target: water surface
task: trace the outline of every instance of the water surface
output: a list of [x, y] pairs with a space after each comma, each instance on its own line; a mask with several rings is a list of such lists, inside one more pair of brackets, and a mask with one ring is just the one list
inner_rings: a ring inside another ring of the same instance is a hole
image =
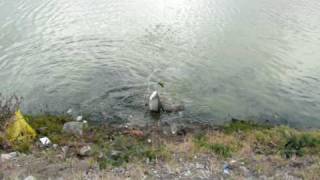
[[[97, 119], [110, 120], [120, 120], [127, 119], [136, 123], [143, 123], [150, 118], [145, 112], [144, 95], [153, 90], [159, 90], [162, 96], [185, 103], [186, 110], [182, 114], [163, 116], [167, 118], [177, 117], [181, 119], [219, 124], [231, 118], [269, 119], [278, 122], [295, 126], [320, 127], [320, 1], [316, 0], [172, 0], [81, 0], [74, 1], [65, 0], [0, 0], [0, 92], [7, 95], [15, 93], [24, 97], [23, 111], [36, 113], [42, 111], [63, 112], [72, 107], [76, 113], [87, 113], [96, 114]], [[165, 83], [164, 89], [156, 83], [160, 81]]]

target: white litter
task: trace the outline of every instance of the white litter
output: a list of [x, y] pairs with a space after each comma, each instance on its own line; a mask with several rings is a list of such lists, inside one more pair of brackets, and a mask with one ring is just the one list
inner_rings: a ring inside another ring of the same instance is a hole
[[51, 144], [51, 142], [49, 138], [48, 137], [44, 137], [39, 139], [42, 144], [42, 145], [47, 146]]

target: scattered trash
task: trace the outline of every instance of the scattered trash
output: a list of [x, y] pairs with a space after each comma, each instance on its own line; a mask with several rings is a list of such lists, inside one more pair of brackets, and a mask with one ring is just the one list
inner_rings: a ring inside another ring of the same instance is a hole
[[225, 164], [223, 168], [223, 174], [228, 175], [230, 174], [230, 168], [228, 164]]
[[83, 117], [84, 116], [77, 116], [76, 119], [78, 121], [82, 121]]
[[155, 91], [150, 95], [149, 100], [149, 110], [152, 112], [160, 112], [161, 105], [160, 98], [157, 91]]
[[53, 147], [55, 149], [59, 148], [58, 147], [58, 144], [53, 144], [52, 148]]
[[87, 121], [85, 120], [82, 122], [85, 124], [87, 124]]
[[16, 157], [17, 157], [17, 152], [10, 152], [12, 153], [2, 154], [1, 153], [1, 158], [0, 158], [2, 162], [8, 160], [10, 160]]
[[43, 147], [44, 146], [49, 146], [51, 143], [50, 139], [48, 137], [44, 137], [39, 139]]
[[6, 133], [7, 139], [11, 142], [19, 141], [20, 142], [28, 142], [32, 141], [36, 137], [36, 133], [34, 129], [27, 123], [20, 110], [16, 111], [15, 115], [11, 121], [8, 125], [6, 129]]
[[150, 143], [152, 142], [151, 139], [148, 139], [147, 142]]

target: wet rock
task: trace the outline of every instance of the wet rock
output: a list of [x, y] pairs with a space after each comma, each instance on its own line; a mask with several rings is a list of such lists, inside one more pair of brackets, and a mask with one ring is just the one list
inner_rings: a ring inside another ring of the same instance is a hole
[[12, 153], [2, 154], [1, 155], [0, 159], [2, 162], [5, 161], [10, 160], [16, 157], [17, 157], [18, 153], [17, 155], [17, 152], [10, 152]]
[[36, 178], [35, 177], [30, 175], [31, 176], [27, 176], [24, 180], [36, 180]]
[[78, 122], [72, 121], [73, 122], [68, 122], [64, 124], [63, 128], [63, 132], [70, 134], [78, 135], [82, 135], [83, 133], [83, 124], [82, 122]]
[[82, 156], [89, 156], [91, 154], [91, 150], [92, 150], [90, 146], [86, 145], [88, 146], [83, 146], [79, 151], [79, 155]]
[[150, 95], [148, 105], [149, 103], [149, 110], [152, 112], [160, 112], [161, 106], [160, 98], [157, 91], [155, 91]]
[[184, 111], [184, 105], [182, 104], [176, 104], [166, 103], [162, 103], [162, 107], [164, 111], [169, 113], [178, 112]]

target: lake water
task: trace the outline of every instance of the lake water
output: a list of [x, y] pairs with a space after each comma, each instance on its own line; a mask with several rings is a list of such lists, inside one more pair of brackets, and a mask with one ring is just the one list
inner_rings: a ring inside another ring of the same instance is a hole
[[[234, 118], [268, 120], [300, 127], [320, 127], [320, 0], [145, 0], [36, 0], [0, 0], [0, 91], [7, 96], [14, 93], [24, 97], [23, 110], [27, 112], [38, 113], [42, 111], [57, 112], [65, 112], [71, 107], [74, 113], [93, 114], [96, 120], [128, 120], [134, 123], [143, 123], [150, 119], [145, 107], [144, 96], [154, 90], [158, 90], [162, 96], [184, 103], [185, 111], [179, 114], [162, 115], [162, 118], [204, 122], [219, 124]], [[162, 89], [157, 82], [165, 83]]]

